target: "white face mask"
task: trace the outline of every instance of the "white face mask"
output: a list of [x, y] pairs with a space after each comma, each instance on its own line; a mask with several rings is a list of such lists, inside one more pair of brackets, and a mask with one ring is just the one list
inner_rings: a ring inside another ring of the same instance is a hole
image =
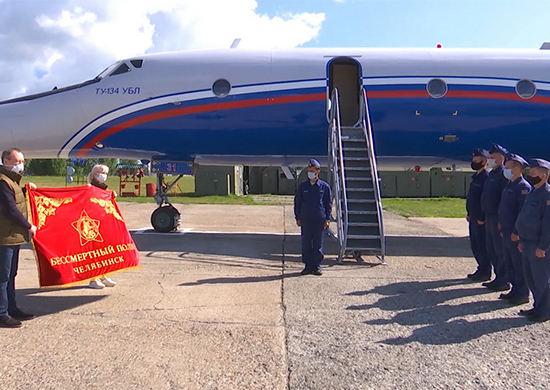
[[22, 163], [12, 166], [11, 171], [15, 173], [20, 174], [24, 171], [24, 163]]
[[316, 177], [316, 173], [314, 172], [310, 172], [308, 171], [307, 175], [310, 180], [314, 180]]
[[488, 166], [489, 168], [493, 168], [497, 166], [497, 163], [495, 159], [488, 159]]
[[99, 173], [101, 174], [98, 174], [96, 178], [99, 183], [104, 183], [107, 179], [107, 174], [103, 173]]

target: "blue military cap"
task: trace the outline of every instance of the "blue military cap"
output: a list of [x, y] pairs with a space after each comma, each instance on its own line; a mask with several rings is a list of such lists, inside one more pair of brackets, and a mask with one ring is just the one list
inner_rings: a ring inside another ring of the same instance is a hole
[[473, 158], [474, 157], [478, 156], [487, 158], [489, 157], [489, 153], [488, 151], [484, 149], [477, 148], [472, 151]]
[[506, 161], [515, 161], [519, 163], [525, 168], [529, 166], [529, 163], [522, 157], [516, 154], [511, 153], [506, 156]]
[[492, 144], [490, 149], [489, 152], [490, 153], [498, 153], [503, 155], [504, 156], [505, 156], [510, 153], [508, 151], [508, 150], [502, 146], [497, 144]]
[[547, 161], [542, 159], [534, 158], [536, 159], [531, 159], [530, 162], [531, 168], [533, 168], [538, 167], [548, 169], [550, 172], [550, 162]]
[[309, 164], [309, 166], [320, 168], [321, 166], [321, 164], [315, 159], [310, 159]]

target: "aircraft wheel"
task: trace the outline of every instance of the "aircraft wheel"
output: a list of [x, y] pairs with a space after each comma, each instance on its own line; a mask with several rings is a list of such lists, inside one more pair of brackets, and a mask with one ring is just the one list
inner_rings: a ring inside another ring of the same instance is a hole
[[151, 223], [154, 229], [159, 232], [169, 232], [174, 230], [178, 228], [180, 221], [180, 215], [179, 211], [172, 206], [165, 206], [157, 208], [152, 214], [151, 217]]

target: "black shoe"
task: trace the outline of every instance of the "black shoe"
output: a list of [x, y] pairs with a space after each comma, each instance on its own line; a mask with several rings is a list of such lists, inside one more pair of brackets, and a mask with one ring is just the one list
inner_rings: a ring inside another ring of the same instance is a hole
[[530, 316], [535, 315], [535, 309], [533, 308], [528, 310], [523, 310], [523, 309], [518, 312], [518, 315], [522, 316], [526, 316], [526, 317]]
[[496, 291], [506, 291], [510, 289], [510, 285], [507, 283], [501, 283], [495, 280], [491, 281], [493, 282], [486, 283], [482, 283], [482, 286], [484, 286], [491, 290]]
[[528, 316], [528, 320], [534, 322], [545, 322], [549, 320], [550, 320], [550, 317], [548, 316], [541, 316], [536, 314], [532, 314], [534, 315]]
[[319, 276], [323, 274], [321, 270], [322, 269], [317, 269], [313, 271], [312, 274], [315, 275]]
[[15, 309], [15, 310], [9, 313], [11, 317], [17, 320], [22, 321], [30, 320], [35, 318], [35, 316], [34, 314], [26, 313], [19, 309]]
[[510, 300], [514, 298], [514, 297], [511, 292], [507, 293], [503, 293], [499, 295], [499, 299], [506, 300]]
[[474, 272], [476, 273], [469, 274], [468, 273], [467, 278], [473, 281], [478, 282], [483, 282], [487, 281], [491, 279], [491, 277], [490, 275], [486, 275], [479, 273], [479, 271]]
[[300, 273], [301, 275], [305, 275], [312, 274], [313, 271], [308, 268], [304, 268]]
[[0, 316], [0, 327], [11, 328], [18, 328], [22, 326], [22, 322], [16, 319], [15, 319], [8, 315], [2, 315], [4, 316]]
[[522, 298], [520, 297], [513, 297], [509, 299], [508, 298], [507, 302], [512, 305], [520, 305], [525, 304], [529, 302], [529, 298], [527, 297]]

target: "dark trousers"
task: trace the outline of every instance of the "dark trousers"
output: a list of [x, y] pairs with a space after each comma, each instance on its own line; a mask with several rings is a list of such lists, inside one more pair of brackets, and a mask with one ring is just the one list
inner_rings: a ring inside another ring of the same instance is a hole
[[302, 221], [301, 231], [302, 245], [302, 261], [305, 265], [305, 268], [312, 270], [316, 270], [320, 268], [320, 265], [324, 258], [323, 248], [324, 238], [325, 236], [324, 221]]
[[472, 220], [469, 224], [469, 233], [471, 249], [475, 259], [478, 265], [476, 272], [483, 275], [491, 276], [491, 272], [492, 266], [489, 257], [487, 253], [486, 242], [486, 231], [485, 224], [479, 225], [476, 220]]
[[20, 246], [0, 246], [0, 315], [6, 315], [11, 311], [15, 310], [17, 306], [15, 298], [15, 278], [17, 274]]
[[537, 242], [523, 242], [523, 257], [524, 271], [528, 286], [533, 295], [535, 314], [544, 317], [550, 316], [550, 287], [549, 283], [550, 273], [550, 256], [548, 252], [545, 258], [539, 258], [534, 255], [538, 244]]
[[500, 236], [500, 232], [498, 228], [498, 215], [486, 215], [486, 243], [487, 251], [490, 261], [493, 266], [495, 275], [495, 279], [499, 284], [509, 282], [506, 272], [506, 265], [503, 256], [503, 248], [502, 237]]
[[526, 298], [529, 294], [529, 289], [525, 278], [523, 262], [523, 257], [518, 248], [519, 241], [515, 242], [511, 240], [510, 235], [505, 234], [503, 238], [503, 246], [504, 259], [507, 269], [507, 275], [510, 283], [512, 284], [512, 288], [510, 294], [519, 298]]

